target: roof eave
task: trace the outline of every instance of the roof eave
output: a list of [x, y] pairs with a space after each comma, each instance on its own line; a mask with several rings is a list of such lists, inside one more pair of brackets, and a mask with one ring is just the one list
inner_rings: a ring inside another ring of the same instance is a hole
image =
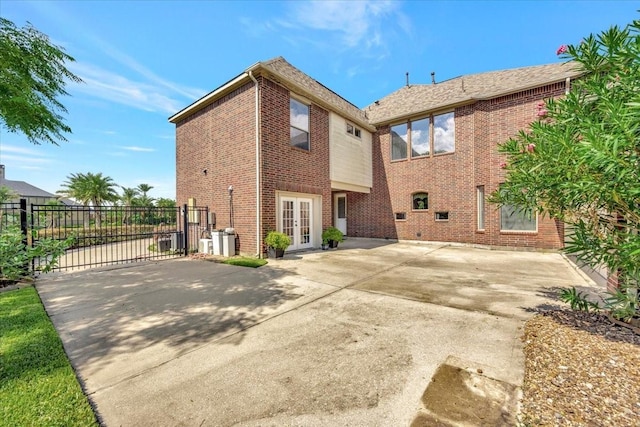
[[172, 123], [176, 123], [185, 118], [193, 114], [214, 102], [221, 97], [243, 85], [246, 81], [250, 80], [248, 72], [243, 72], [234, 78], [191, 104], [169, 118], [168, 121]]

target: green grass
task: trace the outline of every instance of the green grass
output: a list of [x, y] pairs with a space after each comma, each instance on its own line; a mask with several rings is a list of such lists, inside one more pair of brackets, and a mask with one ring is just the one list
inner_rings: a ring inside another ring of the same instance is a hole
[[223, 260], [222, 263], [232, 265], [247, 267], [255, 268], [260, 267], [267, 264], [267, 260], [263, 259], [246, 257], [236, 257]]
[[0, 426], [98, 426], [96, 419], [86, 397], [83, 393], [64, 351], [60, 340], [43, 307], [36, 290], [32, 287], [0, 293]]

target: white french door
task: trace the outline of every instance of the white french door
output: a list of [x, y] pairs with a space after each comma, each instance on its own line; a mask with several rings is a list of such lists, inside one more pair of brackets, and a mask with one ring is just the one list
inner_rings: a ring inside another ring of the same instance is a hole
[[291, 250], [313, 248], [312, 238], [313, 222], [313, 214], [312, 209], [313, 203], [312, 199], [305, 198], [285, 197], [280, 197], [280, 205], [281, 231], [289, 236], [292, 242], [288, 249]]

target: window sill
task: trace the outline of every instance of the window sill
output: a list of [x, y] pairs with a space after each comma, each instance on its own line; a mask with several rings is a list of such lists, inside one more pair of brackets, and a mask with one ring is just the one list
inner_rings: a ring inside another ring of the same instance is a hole
[[539, 231], [535, 230], [528, 230], [530, 231], [524, 230], [512, 230], [514, 231], [508, 230], [500, 230], [500, 234], [509, 235], [537, 235]]
[[309, 153], [310, 153], [310, 148], [309, 150], [298, 147], [292, 146], [290, 144], [290, 148], [300, 152]]
[[446, 156], [451, 155], [453, 155], [457, 152], [453, 151], [455, 152], [438, 153], [434, 153], [433, 156], [434, 157]]
[[422, 213], [428, 213], [429, 211], [429, 209], [427, 208], [425, 209], [412, 209], [411, 212]]
[[403, 158], [405, 159], [400, 159], [390, 160], [391, 163], [397, 163], [409, 161], [408, 160], [407, 158]]

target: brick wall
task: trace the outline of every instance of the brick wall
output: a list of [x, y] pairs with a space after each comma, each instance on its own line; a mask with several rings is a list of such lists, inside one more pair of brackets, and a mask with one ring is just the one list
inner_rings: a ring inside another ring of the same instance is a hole
[[261, 88], [262, 148], [262, 232], [264, 237], [268, 231], [277, 229], [276, 218], [276, 191], [282, 191], [322, 195], [322, 224], [315, 225], [324, 228], [331, 224], [331, 188], [329, 164], [329, 112], [316, 105], [312, 104], [310, 108], [310, 151], [301, 150], [290, 145], [290, 93], [288, 89], [268, 79], [260, 78]]
[[[486, 197], [504, 181], [504, 170], [499, 166], [505, 159], [497, 152], [497, 144], [505, 141], [537, 118], [537, 104], [542, 99], [563, 94], [563, 83], [547, 86], [458, 108], [455, 111], [455, 152], [427, 157], [392, 162], [390, 158], [390, 126], [381, 126], [373, 139], [374, 148], [374, 181], [371, 194], [348, 193], [348, 234], [355, 236], [433, 241], [444, 241], [490, 245], [540, 248], [559, 248], [563, 246], [564, 225], [552, 219], [539, 217], [537, 233], [508, 233], [500, 231], [500, 213], [496, 206], [485, 203], [485, 232], [477, 232], [476, 186], [484, 185]], [[429, 196], [429, 209], [425, 211], [413, 211], [411, 195], [416, 192], [427, 192]], [[435, 212], [449, 211], [449, 221], [435, 221]], [[406, 212], [406, 220], [397, 222], [394, 218], [394, 212]]]
[[254, 83], [249, 83], [228, 94], [210, 105], [177, 123], [176, 128], [176, 195], [178, 204], [187, 203], [187, 198], [194, 197], [198, 206], [208, 206], [211, 212], [216, 214], [216, 228], [224, 228], [230, 225], [230, 209], [228, 187], [232, 184], [234, 188], [233, 197], [234, 225], [240, 241], [240, 251], [249, 254], [256, 254], [256, 232], [255, 209], [256, 194], [255, 183], [255, 91]]

